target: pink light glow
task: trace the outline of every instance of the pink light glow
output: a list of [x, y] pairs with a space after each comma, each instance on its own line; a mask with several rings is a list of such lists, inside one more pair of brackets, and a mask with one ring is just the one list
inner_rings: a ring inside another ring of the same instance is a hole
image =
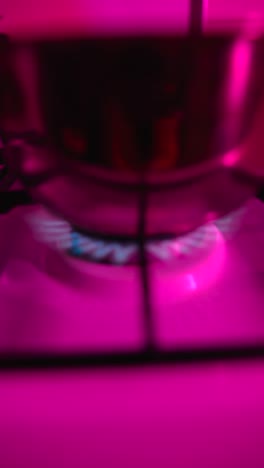
[[[225, 108], [224, 113], [228, 130], [232, 139], [236, 140], [238, 136], [241, 122], [242, 108], [247, 91], [247, 87], [250, 74], [250, 70], [252, 55], [252, 45], [246, 34], [242, 33], [242, 35], [234, 44], [230, 54], [229, 72], [227, 76], [226, 91], [224, 104]], [[241, 148], [235, 148], [223, 156], [222, 162], [225, 167], [231, 167], [235, 165], [240, 161], [242, 152]]]
[[243, 99], [246, 92], [246, 88], [248, 80], [250, 69], [250, 65], [252, 53], [252, 45], [248, 40], [244, 39], [239, 39], [234, 45], [231, 53], [230, 64], [230, 73], [229, 94], [230, 111], [239, 111], [239, 107]]
[[162, 300], [169, 301], [173, 298], [178, 298], [186, 297], [190, 294], [206, 289], [213, 285], [219, 278], [219, 276], [223, 270], [225, 257], [225, 242], [219, 230], [213, 225], [210, 227], [214, 235], [214, 239], [206, 253], [203, 250], [203, 256], [196, 261], [191, 258], [189, 262], [187, 260], [182, 263], [175, 264], [171, 267], [162, 267], [159, 265], [160, 271], [154, 265], [152, 272], [154, 282], [159, 282], [158, 295], [162, 295]]
[[186, 276], [186, 280], [187, 278], [189, 282], [189, 286], [190, 290], [194, 290], [193, 291], [197, 290], [197, 284], [195, 280], [193, 275], [191, 274], [190, 274]]
[[238, 163], [241, 158], [241, 150], [237, 149], [235, 149], [229, 152], [224, 155], [222, 161], [224, 166], [227, 167], [232, 167]]

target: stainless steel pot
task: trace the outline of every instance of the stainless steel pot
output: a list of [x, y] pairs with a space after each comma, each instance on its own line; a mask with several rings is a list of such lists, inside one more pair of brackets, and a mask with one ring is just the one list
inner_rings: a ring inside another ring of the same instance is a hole
[[254, 37], [246, 33], [234, 34], [197, 34], [186, 36], [170, 34], [92, 37], [84, 34], [64, 37], [5, 41], [1, 46], [0, 96], [1, 108], [0, 120], [5, 144], [5, 156], [12, 170], [16, 171], [34, 197], [68, 220], [79, 229], [92, 233], [131, 237], [138, 233], [144, 212], [144, 233], [149, 236], [181, 235], [204, 223], [239, 207], [254, 194], [264, 174], [264, 41], [261, 35]]

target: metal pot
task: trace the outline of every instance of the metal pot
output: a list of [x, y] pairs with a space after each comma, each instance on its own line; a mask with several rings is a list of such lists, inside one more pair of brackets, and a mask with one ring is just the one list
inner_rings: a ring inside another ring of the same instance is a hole
[[167, 34], [93, 36], [83, 33], [66, 37], [25, 39], [6, 41], [1, 47], [0, 97], [1, 107], [0, 119], [5, 145], [5, 156], [11, 168], [17, 173], [36, 200], [42, 202], [80, 230], [101, 235], [135, 237], [142, 228], [147, 236], [174, 236], [183, 235], [209, 220], [217, 218], [239, 207], [250, 197], [254, 195], [264, 173], [264, 41], [262, 36], [255, 37], [245, 33], [175, 35]]

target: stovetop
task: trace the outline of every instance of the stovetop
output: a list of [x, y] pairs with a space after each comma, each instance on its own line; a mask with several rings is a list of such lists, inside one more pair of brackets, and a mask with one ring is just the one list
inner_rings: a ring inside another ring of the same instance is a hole
[[28, 216], [38, 212], [39, 207], [34, 205], [18, 207], [0, 217], [1, 267], [0, 291], [1, 299], [0, 324], [0, 365], [15, 365], [20, 362], [50, 365], [57, 364], [141, 362], [219, 357], [245, 356], [264, 352], [264, 315], [263, 311], [264, 287], [264, 259], [263, 255], [264, 229], [264, 207], [261, 201], [252, 198], [248, 204], [239, 230], [230, 237], [222, 230], [211, 225], [214, 242], [203, 258], [183, 264], [151, 263], [149, 271], [151, 317], [146, 317], [142, 300], [141, 276], [137, 265], [109, 265], [80, 260], [67, 255], [36, 239], [26, 221]]

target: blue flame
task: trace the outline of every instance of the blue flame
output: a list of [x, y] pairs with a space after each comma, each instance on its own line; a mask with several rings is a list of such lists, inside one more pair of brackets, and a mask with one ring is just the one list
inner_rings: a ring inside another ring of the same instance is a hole
[[[72, 230], [70, 224], [66, 221], [41, 215], [37, 215], [31, 216], [29, 220], [39, 240], [46, 242], [50, 245], [64, 251], [66, 250], [74, 256], [79, 256], [88, 257], [92, 260], [97, 261], [109, 259], [112, 263], [121, 264], [127, 263], [138, 255], [138, 243], [123, 244], [116, 242], [109, 242], [95, 239]], [[163, 241], [152, 241], [146, 242], [146, 251], [153, 257], [162, 261], [168, 261], [180, 255], [190, 255], [194, 251], [204, 247], [214, 240], [212, 226], [216, 225], [217, 228], [226, 236], [233, 232], [238, 225], [245, 208], [242, 208], [212, 223], [209, 223], [199, 228], [190, 234], [176, 239]]]

